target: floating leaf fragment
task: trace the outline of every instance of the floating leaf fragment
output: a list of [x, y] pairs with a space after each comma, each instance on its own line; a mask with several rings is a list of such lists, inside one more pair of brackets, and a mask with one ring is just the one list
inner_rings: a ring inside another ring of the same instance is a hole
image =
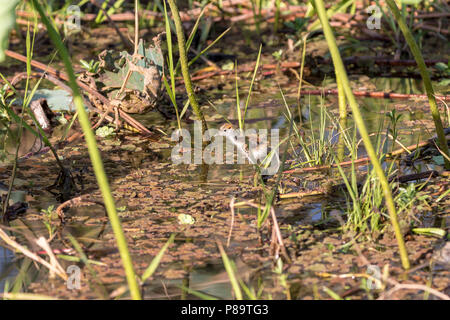
[[178, 223], [181, 224], [186, 224], [191, 225], [195, 223], [195, 220], [191, 215], [187, 214], [179, 214], [178, 217]]

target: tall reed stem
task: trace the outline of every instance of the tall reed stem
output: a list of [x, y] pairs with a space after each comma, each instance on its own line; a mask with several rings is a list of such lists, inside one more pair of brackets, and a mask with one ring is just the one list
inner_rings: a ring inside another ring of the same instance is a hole
[[338, 49], [334, 35], [328, 21], [323, 0], [314, 0], [315, 8], [319, 17], [332, 58], [334, 64], [336, 75], [340, 79], [348, 101], [353, 113], [354, 119], [365, 146], [368, 155], [376, 173], [380, 181], [382, 187], [386, 205], [389, 213], [391, 222], [397, 239], [402, 264], [404, 269], [409, 269], [410, 265], [403, 237], [400, 228], [394, 202], [388, 181], [381, 166], [374, 148], [371, 141], [356, 100], [352, 92], [344, 65]]
[[98, 149], [93, 131], [86, 111], [83, 102], [76, 80], [72, 65], [66, 48], [63, 44], [59, 35], [51, 24], [37, 0], [32, 0], [33, 5], [39, 13], [43, 22], [47, 28], [48, 34], [59, 53], [64, 63], [69, 80], [69, 84], [72, 90], [73, 96], [73, 101], [77, 109], [81, 126], [83, 131], [96, 178], [104, 200], [105, 207], [109, 217], [110, 223], [114, 233], [119, 251], [125, 271], [128, 284], [132, 299], [139, 300], [141, 296], [135, 273], [124, 234], [122, 228], [120, 220], [117, 213], [114, 201], [104, 169], [103, 163]]
[[167, 0], [171, 9], [172, 15], [174, 22], [178, 41], [181, 69], [185, 85], [186, 90], [188, 95], [189, 101], [198, 119], [202, 121], [202, 132], [205, 132], [207, 129], [207, 125], [203, 115], [203, 113], [198, 103], [197, 99], [193, 90], [192, 82], [190, 76], [187, 55], [186, 51], [185, 38], [184, 33], [182, 27], [181, 20], [177, 6], [174, 0]]

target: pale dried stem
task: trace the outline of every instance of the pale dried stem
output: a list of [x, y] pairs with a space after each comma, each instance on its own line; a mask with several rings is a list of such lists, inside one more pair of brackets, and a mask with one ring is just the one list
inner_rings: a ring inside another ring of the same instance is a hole
[[[53, 272], [64, 280], [67, 280], [67, 274], [62, 269], [60, 265], [59, 268], [54, 265], [49, 263], [37, 255], [21, 245], [15, 241], [10, 237], [1, 229], [0, 230], [0, 237], [6, 244], [19, 251], [27, 257], [43, 265], [47, 268], [52, 272]], [[36, 243], [40, 245], [37, 240]]]

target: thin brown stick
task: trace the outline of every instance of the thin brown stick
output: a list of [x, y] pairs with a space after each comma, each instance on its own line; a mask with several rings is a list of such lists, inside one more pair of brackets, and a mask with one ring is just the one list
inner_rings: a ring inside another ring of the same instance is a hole
[[[12, 84], [11, 85], [15, 86], [18, 82], [27, 78], [27, 77], [34, 78], [43, 78], [51, 82], [62, 89], [72, 94], [72, 91], [69, 86], [64, 83], [64, 82], [48, 73], [42, 72], [36, 71], [38, 72], [34, 72], [28, 76], [26, 72], [22, 72], [15, 75], [10, 82]], [[101, 110], [98, 109], [91, 104], [87, 98], [86, 100], [83, 96], [83, 100], [86, 105], [89, 109], [98, 113], [101, 113]], [[108, 117], [106, 117], [108, 121], [112, 121], [112, 118]]]
[[21, 245], [15, 241], [5, 232], [1, 229], [0, 230], [0, 237], [6, 244], [19, 251], [26, 256], [31, 259], [43, 265], [47, 268], [52, 272], [53, 272], [63, 279], [63, 280], [67, 280], [67, 274], [63, 271], [65, 270], [60, 270], [55, 266], [49, 263], [37, 255]]
[[[299, 168], [287, 170], [282, 173], [301, 173], [312, 172], [316, 171], [325, 170], [337, 167], [337, 163], [332, 165], [324, 165], [311, 167], [303, 168]], [[369, 159], [368, 157], [363, 157], [365, 158], [358, 159], [354, 161], [353, 162], [354, 166], [360, 166], [368, 164], [370, 160]], [[352, 161], [344, 161], [346, 162], [342, 162], [338, 164], [343, 167], [348, 166], [352, 166]]]
[[273, 225], [273, 229], [274, 228], [278, 243], [281, 249], [281, 251], [284, 257], [288, 263], [291, 263], [292, 261], [287, 252], [281, 233], [278, 223], [275, 213], [275, 211], [273, 207], [270, 208]]
[[98, 205], [105, 206], [103, 202], [96, 200], [92, 198], [91, 194], [86, 194], [79, 196], [66, 201], [61, 204], [56, 208], [56, 212], [62, 223], [63, 222], [65, 221], [64, 209], [72, 207], [78, 207], [83, 205], [88, 206], [97, 204]]
[[[47, 73], [43, 72], [34, 72], [28, 76], [26, 72], [21, 72], [23, 73], [16, 74], [10, 82], [13, 86], [19, 82], [19, 81], [28, 77], [33, 78], [43, 78], [49, 81], [63, 89], [71, 94], [72, 92], [71, 88], [62, 81], [55, 77]], [[114, 119], [108, 115], [107, 111], [103, 112], [92, 105], [89, 100], [83, 97], [83, 100], [86, 106], [91, 110], [101, 115], [99, 119], [92, 127], [93, 130], [100, 126], [105, 119], [111, 123], [113, 123]], [[65, 142], [64, 141], [58, 142], [58, 148], [62, 148], [66, 143], [70, 143], [84, 136], [84, 133], [78, 132], [67, 138]], [[31, 157], [31, 156], [44, 154], [50, 150], [50, 148], [46, 147], [37, 152], [33, 152], [25, 155], [21, 157], [21, 160], [27, 159]]]

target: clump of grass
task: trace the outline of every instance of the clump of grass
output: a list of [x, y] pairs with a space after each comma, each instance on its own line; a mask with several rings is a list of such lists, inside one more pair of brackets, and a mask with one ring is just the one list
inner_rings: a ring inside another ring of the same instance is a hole
[[[331, 151], [335, 148], [334, 135], [340, 130], [344, 131], [328, 112], [324, 104], [324, 99], [320, 98], [320, 111], [318, 124], [314, 123], [311, 116], [309, 119], [309, 123], [304, 123], [299, 127], [294, 126], [293, 128], [296, 139], [300, 147], [300, 149], [293, 148], [294, 156], [300, 162], [294, 166], [317, 166], [330, 164], [334, 162]], [[285, 117], [290, 121], [293, 116], [288, 107], [286, 107]], [[343, 134], [343, 143], [346, 142], [344, 138], [345, 134]], [[309, 128], [305, 127], [309, 124]]]

